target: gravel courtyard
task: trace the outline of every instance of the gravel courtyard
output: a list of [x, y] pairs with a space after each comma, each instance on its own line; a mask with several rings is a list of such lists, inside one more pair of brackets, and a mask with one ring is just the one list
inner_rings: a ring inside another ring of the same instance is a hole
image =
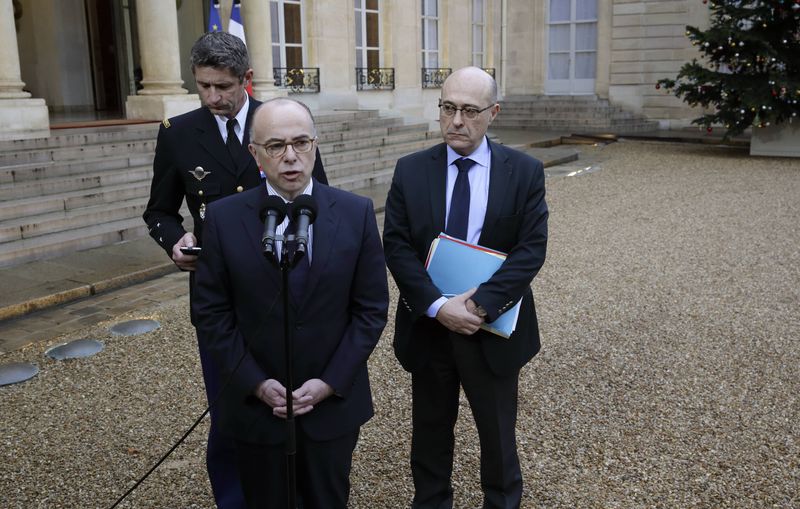
[[[525, 482], [525, 508], [800, 508], [800, 159], [751, 158], [745, 150], [693, 144], [622, 142], [582, 149], [601, 170], [577, 176], [547, 179], [550, 231], [548, 261], [533, 284], [544, 348], [521, 374], [518, 435]], [[204, 409], [205, 401], [193, 330], [189, 323], [186, 297], [121, 318], [156, 318], [163, 326], [152, 333], [131, 337], [111, 336], [107, 324], [0, 357], [0, 362], [37, 362], [41, 374], [26, 383], [0, 388], [0, 506], [4, 508], [108, 508], [180, 437]], [[362, 430], [352, 477], [351, 508], [408, 508], [412, 491], [408, 461], [410, 430], [410, 379], [392, 356], [390, 323], [370, 362], [377, 415]], [[207, 419], [119, 508], [165, 508], [214, 507], [203, 465]], [[479, 448], [468, 405], [463, 398], [454, 479], [456, 508], [481, 507], [478, 473]], [[101, 339], [107, 348], [94, 358], [56, 362], [41, 355], [49, 345], [81, 337]], [[398, 293], [392, 283], [392, 311]]]

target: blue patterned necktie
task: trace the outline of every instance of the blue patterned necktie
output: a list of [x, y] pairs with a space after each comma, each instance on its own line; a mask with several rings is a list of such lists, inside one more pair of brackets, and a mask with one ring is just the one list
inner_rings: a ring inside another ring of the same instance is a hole
[[467, 240], [468, 226], [470, 203], [470, 189], [468, 173], [476, 161], [466, 158], [462, 158], [455, 161], [454, 163], [458, 169], [458, 175], [453, 190], [447, 224], [445, 233], [456, 238]]

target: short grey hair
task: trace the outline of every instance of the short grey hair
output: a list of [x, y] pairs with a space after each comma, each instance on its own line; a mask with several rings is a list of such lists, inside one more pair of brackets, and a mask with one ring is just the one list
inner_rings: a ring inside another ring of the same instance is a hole
[[196, 67], [211, 67], [217, 69], [227, 69], [241, 81], [250, 67], [248, 52], [244, 42], [236, 36], [226, 32], [209, 32], [202, 35], [194, 44], [191, 50], [190, 58], [191, 68], [194, 74]]

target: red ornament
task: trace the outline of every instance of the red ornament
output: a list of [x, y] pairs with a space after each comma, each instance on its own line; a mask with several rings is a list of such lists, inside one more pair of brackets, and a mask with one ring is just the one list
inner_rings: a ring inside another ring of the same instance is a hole
[[655, 87], [656, 89], [660, 89], [661, 88], [660, 83], [656, 83]]
[[703, 4], [707, 4], [708, 0], [702, 0]]
[[709, 126], [706, 130], [707, 130], [707, 133], [712, 133], [713, 129], [713, 128]]

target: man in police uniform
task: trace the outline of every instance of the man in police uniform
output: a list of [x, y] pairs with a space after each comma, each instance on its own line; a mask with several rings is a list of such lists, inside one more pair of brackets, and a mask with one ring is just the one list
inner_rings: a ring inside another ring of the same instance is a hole
[[[197, 256], [182, 252], [181, 248], [200, 247], [203, 221], [207, 204], [220, 198], [261, 185], [262, 179], [257, 163], [248, 151], [251, 117], [260, 104], [245, 92], [253, 77], [245, 44], [235, 36], [224, 32], [209, 32], [200, 37], [191, 49], [191, 65], [202, 104], [201, 108], [163, 121], [159, 131], [153, 167], [154, 171], [149, 202], [143, 216], [151, 235], [181, 270], [193, 271], [190, 280], [190, 299], [194, 285], [194, 273]], [[232, 444], [217, 431], [214, 407], [212, 410], [207, 456], [208, 473], [217, 504], [220, 509], [245, 507], [234, 460]], [[219, 379], [218, 371], [202, 347], [200, 356], [209, 404], [213, 403], [224, 381]], [[186, 232], [179, 210], [185, 197], [193, 221], [195, 232]], [[312, 176], [318, 181], [327, 183], [318, 152]]]

